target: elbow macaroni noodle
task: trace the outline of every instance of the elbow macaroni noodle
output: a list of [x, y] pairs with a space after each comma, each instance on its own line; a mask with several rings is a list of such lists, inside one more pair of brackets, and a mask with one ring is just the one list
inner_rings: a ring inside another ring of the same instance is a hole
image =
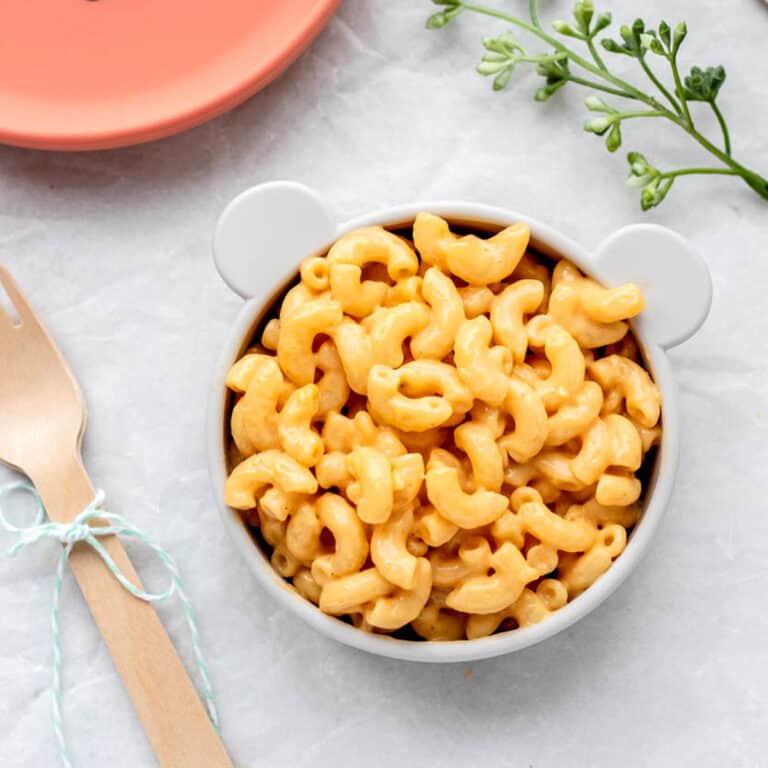
[[325, 255], [305, 259], [298, 284], [285, 294], [278, 313], [265, 322], [260, 341], [233, 365], [225, 381], [235, 400], [231, 411], [232, 467], [225, 489], [226, 504], [239, 510], [271, 550], [271, 565], [301, 596], [365, 632], [406, 632], [405, 637], [445, 641], [476, 638], [542, 621], [592, 585], [624, 551], [629, 533], [642, 514], [640, 473], [661, 437], [661, 395], [644, 364], [628, 323], [645, 306], [637, 285], [604, 288], [564, 259], [553, 264], [528, 250], [529, 227], [519, 223], [485, 239], [473, 234], [459, 236], [438, 216], [421, 212], [413, 223], [412, 241], [379, 227], [365, 227], [342, 236]]

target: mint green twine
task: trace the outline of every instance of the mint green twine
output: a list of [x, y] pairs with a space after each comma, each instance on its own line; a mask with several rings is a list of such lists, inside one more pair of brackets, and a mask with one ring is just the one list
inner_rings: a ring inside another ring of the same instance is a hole
[[[73, 766], [66, 739], [61, 714], [61, 653], [59, 618], [60, 597], [65, 565], [75, 544], [82, 541], [93, 548], [119, 583], [134, 597], [149, 603], [165, 601], [175, 594], [179, 597], [191, 636], [195, 656], [202, 683], [202, 694], [211, 720], [218, 730], [219, 723], [206, 662], [201, 648], [198, 630], [192, 607], [185, 590], [176, 564], [172, 556], [148, 535], [137, 528], [121, 515], [105, 511], [102, 507], [105, 495], [100, 489], [91, 503], [69, 525], [46, 521], [45, 509], [35, 488], [27, 482], [13, 482], [0, 487], [0, 527], [18, 536], [18, 542], [8, 551], [12, 557], [28, 546], [46, 538], [60, 541], [63, 546], [56, 570], [51, 617], [53, 649], [52, 702], [53, 726], [58, 744], [61, 761], [66, 768]], [[167, 569], [170, 579], [169, 587], [162, 592], [150, 593], [139, 589], [126, 578], [97, 538], [110, 535], [124, 536], [148, 546], [157, 556]], [[31, 527], [19, 528], [9, 522], [3, 513], [2, 502], [5, 497], [18, 490], [32, 496], [37, 508], [36, 519]], [[100, 524], [89, 524], [95, 520]]]

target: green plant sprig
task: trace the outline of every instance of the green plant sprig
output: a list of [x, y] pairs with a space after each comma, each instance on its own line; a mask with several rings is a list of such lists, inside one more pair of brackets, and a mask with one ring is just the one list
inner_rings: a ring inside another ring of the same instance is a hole
[[[605, 137], [607, 150], [614, 152], [623, 144], [622, 124], [634, 119], [661, 118], [675, 124], [720, 162], [719, 166], [681, 168], [662, 172], [638, 152], [630, 152], [628, 186], [640, 189], [641, 208], [647, 210], [661, 204], [678, 177], [696, 175], [737, 175], [762, 198], [768, 200], [768, 180], [732, 158], [731, 138], [726, 121], [717, 103], [718, 94], [727, 76], [722, 66], [702, 68], [694, 66], [686, 77], [681, 76], [678, 58], [681, 46], [688, 32], [684, 21], [673, 28], [664, 20], [653, 30], [638, 18], [631, 26], [621, 25], [618, 40], [597, 36], [612, 24], [612, 15], [606, 11], [596, 15], [592, 0], [579, 0], [573, 9], [573, 23], [558, 19], [552, 23], [553, 34], [544, 28], [539, 19], [537, 0], [529, 0], [529, 19], [462, 0], [431, 0], [442, 9], [427, 18], [428, 29], [442, 29], [463, 12], [472, 12], [500, 19], [532, 35], [550, 46], [552, 50], [544, 53], [529, 53], [511, 32], [482, 40], [486, 52], [477, 68], [481, 75], [493, 77], [493, 90], [501, 90], [507, 87], [518, 64], [534, 65], [545, 82], [534, 94], [535, 101], [545, 101], [569, 83], [637, 103], [637, 108], [625, 110], [614, 107], [595, 94], [589, 95], [584, 102], [592, 115], [584, 124], [585, 131]], [[611, 72], [606, 64], [605, 53], [633, 57], [655, 90], [649, 93]], [[707, 103], [717, 119], [722, 135], [722, 148], [698, 131], [691, 109], [693, 102]], [[667, 65], [673, 86], [666, 86], [648, 61], [652, 58]], [[575, 39], [587, 47], [583, 54], [565, 44], [561, 38]]]

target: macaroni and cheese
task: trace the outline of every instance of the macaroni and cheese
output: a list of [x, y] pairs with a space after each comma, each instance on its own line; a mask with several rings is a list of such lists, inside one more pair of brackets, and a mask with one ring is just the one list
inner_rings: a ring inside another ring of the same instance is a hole
[[539, 622], [590, 587], [625, 549], [628, 534], [641, 515], [642, 480], [653, 450], [660, 440], [661, 395], [642, 359], [627, 322], [645, 306], [637, 285], [604, 288], [564, 259], [553, 263], [530, 250], [528, 226], [519, 223], [488, 237], [454, 233], [443, 218], [421, 212], [406, 237], [372, 225], [346, 234], [325, 254], [304, 260], [298, 283], [284, 295], [278, 311], [264, 321], [260, 337], [231, 368], [226, 383], [231, 392], [231, 471], [225, 487], [226, 502], [258, 530], [270, 553], [272, 566], [301, 596], [362, 630], [430, 640], [472, 639]]

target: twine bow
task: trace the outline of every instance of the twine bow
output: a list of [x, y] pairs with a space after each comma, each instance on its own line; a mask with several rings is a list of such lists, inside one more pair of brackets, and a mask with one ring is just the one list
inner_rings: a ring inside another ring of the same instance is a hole
[[[135, 597], [149, 603], [165, 601], [175, 594], [179, 597], [191, 635], [195, 657], [202, 682], [202, 693], [211, 720], [218, 729], [218, 718], [207, 666], [200, 643], [199, 634], [192, 607], [185, 590], [176, 564], [172, 556], [151, 537], [133, 525], [122, 515], [108, 512], [102, 508], [106, 496], [100, 489], [91, 503], [70, 523], [45, 522], [46, 513], [39, 495], [31, 483], [15, 482], [0, 487], [0, 527], [18, 537], [8, 553], [12, 556], [43, 539], [55, 539], [63, 545], [56, 571], [51, 618], [53, 649], [52, 710], [54, 729], [59, 747], [59, 755], [65, 768], [73, 767], [64, 731], [61, 712], [61, 654], [59, 615], [60, 597], [65, 565], [75, 544], [82, 541], [93, 548], [122, 587]], [[170, 577], [169, 585], [164, 591], [152, 593], [138, 588], [128, 580], [101, 543], [98, 538], [111, 535], [123, 536], [148, 546], [162, 562]], [[18, 527], [9, 522], [3, 513], [2, 504], [5, 497], [19, 491], [32, 496], [37, 509], [35, 523], [28, 527]]]

